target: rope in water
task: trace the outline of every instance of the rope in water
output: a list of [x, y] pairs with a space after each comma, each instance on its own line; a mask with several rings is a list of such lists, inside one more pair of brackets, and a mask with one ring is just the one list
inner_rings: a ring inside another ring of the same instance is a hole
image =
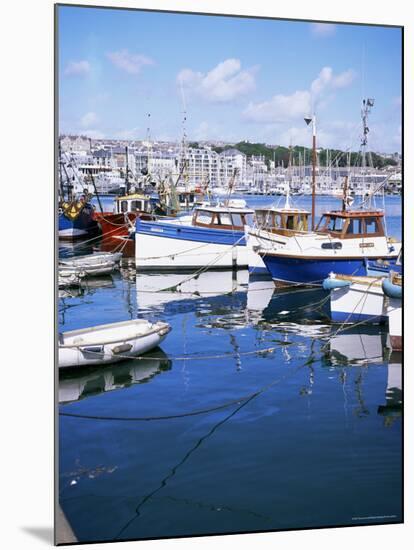
[[154, 416], [140, 416], [132, 417], [95, 415], [79, 414], [75, 413], [59, 412], [60, 417], [61, 416], [76, 418], [80, 419], [114, 421], [154, 421], [174, 419], [188, 417], [196, 416], [213, 412], [226, 408], [233, 405], [240, 404], [253, 398], [263, 393], [269, 389], [295, 373], [306, 366], [312, 364], [314, 360], [311, 358], [291, 371], [284, 376], [278, 378], [263, 386], [254, 392], [212, 407], [177, 414]]

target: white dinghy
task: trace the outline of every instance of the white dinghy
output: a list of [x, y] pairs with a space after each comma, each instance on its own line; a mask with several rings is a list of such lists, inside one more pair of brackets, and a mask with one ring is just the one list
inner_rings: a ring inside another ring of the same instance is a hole
[[107, 261], [103, 262], [90, 264], [85, 263], [81, 265], [77, 266], [68, 265], [60, 263], [59, 266], [59, 276], [63, 276], [67, 275], [72, 274], [78, 275], [80, 272], [84, 273], [86, 277], [95, 276], [106, 275], [110, 274], [116, 270], [118, 266], [115, 262], [111, 261]]
[[117, 263], [121, 260], [122, 256], [122, 252], [96, 252], [92, 254], [78, 256], [74, 256], [69, 258], [63, 258], [59, 259], [59, 264], [72, 267], [83, 267], [84, 265], [89, 266], [105, 264], [110, 262]]
[[102, 325], [59, 333], [59, 368], [77, 367], [118, 362], [122, 360], [139, 356], [158, 346], [165, 338], [171, 329], [169, 324], [161, 321], [154, 323], [140, 319]]

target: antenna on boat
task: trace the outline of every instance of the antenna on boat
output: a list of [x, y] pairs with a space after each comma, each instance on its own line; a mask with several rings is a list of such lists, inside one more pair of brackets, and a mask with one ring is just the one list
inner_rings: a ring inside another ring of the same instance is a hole
[[308, 116], [304, 118], [305, 123], [309, 126], [312, 122], [312, 232], [315, 228], [315, 206], [316, 184], [316, 117], [314, 113], [312, 116]]
[[364, 98], [362, 101], [361, 115], [363, 131], [361, 138], [361, 152], [362, 162], [361, 160], [362, 169], [363, 189], [365, 189], [366, 160], [366, 151], [368, 140], [369, 127], [368, 126], [368, 117], [374, 104], [374, 98]]

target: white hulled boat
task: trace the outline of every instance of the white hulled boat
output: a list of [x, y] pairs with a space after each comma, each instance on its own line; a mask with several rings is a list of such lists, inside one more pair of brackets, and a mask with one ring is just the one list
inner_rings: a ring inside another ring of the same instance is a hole
[[247, 268], [248, 264], [244, 230], [244, 225], [252, 225], [254, 211], [246, 206], [245, 200], [229, 200], [223, 205], [211, 206], [207, 205], [194, 208], [192, 216], [185, 216], [175, 219], [153, 222], [148, 222], [137, 219], [136, 226], [136, 264], [137, 270], [145, 270], [158, 269], [166, 270], [212, 268], [210, 269], [229, 268]]

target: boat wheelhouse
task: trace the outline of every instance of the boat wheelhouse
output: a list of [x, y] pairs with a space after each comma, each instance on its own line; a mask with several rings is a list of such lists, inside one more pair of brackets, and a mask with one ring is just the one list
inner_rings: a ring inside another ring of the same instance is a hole
[[204, 268], [208, 269], [227, 268], [247, 268], [248, 262], [244, 231], [244, 226], [253, 224], [254, 211], [246, 207], [245, 201], [230, 200], [224, 205], [211, 206], [207, 205], [196, 207], [191, 215], [176, 218], [162, 221], [154, 221], [148, 222], [137, 218], [136, 225], [136, 266], [138, 270], [158, 268], [165, 270]]
[[246, 243], [248, 250], [249, 271], [257, 275], [269, 273], [261, 257], [258, 253], [259, 248], [265, 249], [272, 248], [275, 236], [291, 237], [296, 234], [301, 234], [308, 231], [310, 212], [303, 209], [290, 207], [289, 202], [288, 196], [284, 207], [278, 207], [272, 206], [255, 209], [255, 222], [253, 226], [246, 226], [245, 231]]
[[383, 222], [384, 212], [380, 210], [342, 210], [328, 212], [323, 215], [315, 231], [301, 234], [297, 233], [293, 236], [276, 235], [268, 237], [272, 242], [272, 247], [260, 248], [258, 252], [276, 283], [289, 284], [318, 284], [332, 272], [348, 275], [363, 276], [367, 275], [367, 260], [396, 260], [401, 247], [401, 243], [387, 237]]
[[129, 232], [134, 230], [134, 224], [137, 217], [141, 217], [148, 220], [154, 219], [154, 201], [148, 195], [137, 193], [116, 197], [114, 200], [113, 212], [95, 212], [95, 220], [99, 223], [104, 236], [111, 237], [128, 236]]

